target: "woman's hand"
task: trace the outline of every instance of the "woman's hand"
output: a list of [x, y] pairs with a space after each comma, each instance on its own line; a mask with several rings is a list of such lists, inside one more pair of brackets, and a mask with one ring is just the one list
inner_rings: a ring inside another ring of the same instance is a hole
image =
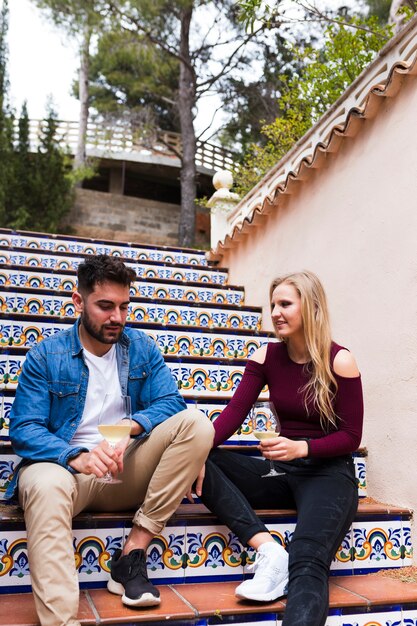
[[278, 437], [269, 439], [263, 440], [259, 446], [259, 448], [265, 458], [274, 460], [275, 461], [290, 461], [299, 458], [303, 458], [308, 456], [308, 445], [306, 441], [296, 441], [283, 437]]

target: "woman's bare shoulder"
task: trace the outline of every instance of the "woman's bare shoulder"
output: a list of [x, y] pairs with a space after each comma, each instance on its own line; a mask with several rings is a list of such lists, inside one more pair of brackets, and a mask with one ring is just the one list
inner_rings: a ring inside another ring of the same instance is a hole
[[267, 343], [256, 350], [251, 356], [249, 360], [251, 360], [261, 364], [264, 364], [266, 359], [267, 349]]
[[360, 374], [354, 357], [351, 352], [345, 349], [342, 349], [337, 352], [333, 362], [333, 367], [334, 371], [337, 375], [349, 378], [357, 377]]

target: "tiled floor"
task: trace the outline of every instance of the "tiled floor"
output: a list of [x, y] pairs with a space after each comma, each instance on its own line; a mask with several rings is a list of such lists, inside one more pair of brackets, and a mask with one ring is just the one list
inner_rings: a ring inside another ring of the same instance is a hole
[[[91, 590], [80, 594], [80, 603], [79, 618], [83, 626], [95, 624], [134, 624], [147, 622], [186, 621], [202, 623], [202, 618], [234, 616], [261, 614], [281, 614], [285, 606], [285, 601], [266, 603], [257, 603], [237, 600], [234, 595], [236, 583], [230, 582], [216, 583], [161, 586], [161, 606], [138, 610], [124, 607], [119, 596], [112, 595], [105, 590]], [[330, 609], [346, 608], [350, 613], [354, 607], [362, 612], [366, 609], [369, 619], [372, 614], [372, 607], [377, 606], [379, 611], [394, 605], [406, 608], [417, 603], [417, 583], [406, 583], [372, 574], [368, 576], [340, 577], [333, 577], [330, 584]], [[38, 626], [32, 594], [15, 594], [13, 595], [0, 595], [0, 626]]]

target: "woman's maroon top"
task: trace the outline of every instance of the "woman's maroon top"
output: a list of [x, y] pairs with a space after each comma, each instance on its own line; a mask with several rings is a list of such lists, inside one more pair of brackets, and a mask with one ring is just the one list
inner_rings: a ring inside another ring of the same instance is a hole
[[[358, 448], [361, 439], [363, 418], [363, 402], [361, 377], [347, 378], [334, 373], [338, 387], [333, 405], [337, 419], [337, 430], [330, 425], [329, 432], [324, 432], [321, 426], [319, 413], [310, 402], [307, 412], [301, 390], [311, 377], [303, 364], [298, 364], [291, 360], [284, 342], [268, 343], [265, 362], [261, 364], [252, 360], [248, 361], [241, 381], [233, 397], [225, 409], [214, 423], [215, 431], [214, 446], [218, 446], [230, 437], [239, 427], [245, 419], [264, 386], [268, 385], [270, 396], [281, 421], [281, 435], [288, 438], [309, 438], [309, 457], [330, 457], [342, 455], [352, 452]], [[332, 342], [331, 351], [331, 366], [338, 351], [345, 348]]]

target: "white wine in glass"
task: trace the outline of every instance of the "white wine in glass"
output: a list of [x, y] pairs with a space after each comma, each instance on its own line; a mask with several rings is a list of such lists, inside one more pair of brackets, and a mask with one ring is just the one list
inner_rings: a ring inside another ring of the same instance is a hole
[[[268, 401], [259, 401], [254, 404], [251, 410], [251, 418], [253, 434], [260, 441], [279, 437], [280, 433], [280, 422], [273, 403]], [[270, 477], [284, 475], [284, 472], [276, 472], [274, 465], [273, 460], [269, 458], [270, 464], [270, 471], [261, 477]]]
[[[103, 438], [107, 441], [112, 448], [116, 448], [120, 444], [129, 438], [131, 430], [131, 400], [130, 396], [115, 394], [106, 394], [100, 415], [98, 429]], [[122, 483], [121, 479], [113, 477], [112, 473], [108, 472], [102, 477], [96, 479], [97, 481], [111, 484]]]

